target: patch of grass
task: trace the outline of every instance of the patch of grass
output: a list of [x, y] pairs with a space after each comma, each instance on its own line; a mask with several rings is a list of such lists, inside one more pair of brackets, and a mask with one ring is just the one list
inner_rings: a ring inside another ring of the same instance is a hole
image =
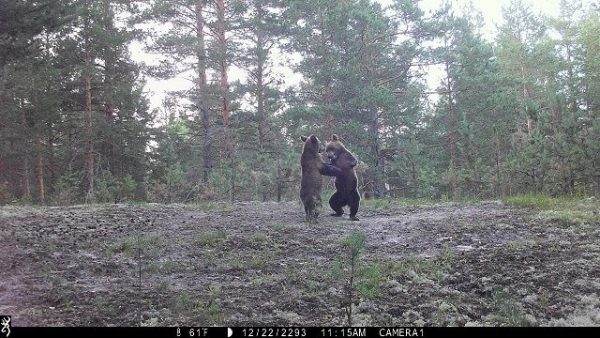
[[352, 258], [356, 256], [364, 249], [366, 238], [364, 234], [358, 231], [354, 231], [339, 241], [340, 244], [344, 247], [350, 249]]
[[542, 211], [538, 214], [538, 218], [542, 220], [561, 224], [559, 225], [569, 226], [573, 225], [578, 226], [586, 225], [587, 224], [600, 223], [600, 217], [597, 212], [591, 210], [579, 209], [572, 209], [566, 210], [546, 210]]
[[515, 240], [517, 241], [512, 241], [507, 244], [510, 249], [513, 250], [520, 250], [526, 247], [528, 242], [520, 240]]
[[519, 195], [510, 197], [504, 200], [506, 204], [518, 207], [526, 207], [540, 210], [537, 219], [549, 223], [557, 223], [564, 226], [578, 225], [576, 226], [595, 224], [600, 223], [600, 200], [594, 197], [586, 198], [580, 198], [568, 196], [554, 198], [543, 195], [533, 195]]
[[545, 247], [548, 252], [557, 253], [561, 252], [563, 249], [561, 246], [561, 245], [560, 241], [552, 240], [554, 241], [548, 241], [545, 243]]
[[214, 320], [219, 320], [221, 313], [220, 297], [222, 294], [222, 285], [215, 283], [211, 283], [208, 287], [208, 294], [209, 298], [208, 303], [206, 306], [206, 311], [209, 319]]
[[213, 283], [208, 286], [209, 295], [211, 298], [215, 298], [221, 295], [222, 293], [222, 286], [216, 283]]
[[462, 226], [464, 229], [477, 230], [482, 229], [486, 229], [487, 227], [487, 225], [483, 222], [481, 222], [477, 220], [473, 220], [472, 222], [467, 223], [463, 223]]
[[43, 296], [49, 303], [54, 304], [63, 304], [67, 302], [72, 298], [76, 297], [76, 287], [67, 279], [59, 275], [51, 273], [50, 275], [46, 276], [46, 280], [51, 284], [50, 289]]
[[161, 237], [157, 236], [139, 237], [130, 237], [123, 240], [117, 243], [108, 246], [108, 250], [113, 253], [121, 253], [132, 256], [137, 255], [138, 251], [142, 251], [145, 254], [156, 255], [162, 243]]
[[209, 318], [213, 319], [218, 318], [221, 312], [221, 308], [219, 304], [215, 302], [216, 303], [210, 303], [207, 307], [207, 311]]
[[441, 299], [434, 302], [436, 306], [433, 315], [434, 321], [441, 325], [447, 326], [451, 323], [454, 321], [452, 320], [456, 315], [457, 309], [451, 300], [447, 299]]
[[268, 238], [266, 234], [261, 232], [255, 232], [250, 236], [250, 240], [254, 243], [258, 243], [261, 244], [267, 242]]
[[233, 269], [240, 270], [244, 270], [246, 269], [246, 265], [239, 253], [233, 253], [228, 256], [227, 260]]
[[371, 299], [380, 297], [381, 293], [380, 286], [384, 279], [382, 271], [382, 266], [376, 263], [376, 264], [368, 266], [359, 267], [358, 277], [357, 291], [360, 296], [366, 299]]
[[9, 205], [5, 205], [0, 207], [0, 219], [14, 217], [22, 217], [32, 215], [43, 215], [47, 212], [48, 208], [46, 207], [36, 206], [38, 207], [30, 206]]
[[274, 280], [273, 276], [269, 275], [260, 275], [256, 277], [255, 277], [251, 282], [253, 286], [258, 287], [272, 283]]
[[190, 292], [186, 290], [181, 290], [177, 296], [174, 302], [173, 307], [176, 312], [187, 313], [195, 311], [203, 308], [201, 302], [193, 298]]
[[522, 194], [508, 197], [503, 200], [504, 203], [515, 207], [534, 208], [545, 210], [545, 209], [549, 209], [556, 205], [557, 201], [553, 198], [545, 195], [529, 194]]
[[506, 204], [517, 207], [535, 208], [540, 210], [544, 210], [557, 209], [555, 210], [567, 209], [579, 206], [593, 206], [598, 207], [600, 203], [596, 198], [587, 198], [579, 196], [569, 196], [551, 197], [546, 195], [536, 194], [522, 194], [505, 198], [503, 201]]
[[365, 200], [361, 201], [362, 206], [369, 207], [376, 209], [385, 209], [389, 208], [392, 204], [392, 200], [388, 199], [367, 199], [369, 200]]
[[166, 261], [152, 262], [145, 270], [151, 273], [172, 273], [180, 270], [180, 264], [174, 261], [168, 260]]
[[398, 274], [407, 278], [417, 278], [421, 279], [424, 277], [435, 281], [439, 283], [443, 280], [445, 275], [451, 270], [451, 265], [454, 255], [451, 249], [445, 247], [440, 256], [428, 258], [424, 257], [414, 256], [409, 257], [399, 262], [391, 263], [390, 272], [396, 274]]
[[167, 279], [162, 279], [156, 288], [156, 292], [163, 293], [171, 289], [170, 284]]
[[259, 252], [258, 252], [253, 255], [249, 262], [249, 267], [253, 269], [258, 269], [256, 270], [262, 269], [271, 261], [273, 257], [272, 256], [268, 251], [264, 250]]
[[521, 309], [516, 301], [512, 299], [510, 295], [505, 292], [498, 291], [492, 294], [492, 305], [496, 312], [495, 314], [506, 324], [510, 326], [524, 326], [529, 325]]
[[221, 244], [226, 240], [227, 236], [226, 232], [222, 230], [217, 231], [210, 231], [201, 233], [195, 236], [193, 242], [197, 245], [203, 246], [214, 247]]
[[334, 281], [342, 277], [343, 272], [342, 263], [337, 260], [333, 260], [329, 265], [325, 273], [326, 278], [330, 281]]
[[320, 283], [314, 280], [309, 280], [308, 283], [308, 290], [313, 293], [317, 293], [318, 291], [322, 289]]
[[306, 278], [302, 274], [300, 269], [296, 267], [292, 266], [288, 266], [286, 270], [286, 280], [290, 282], [290, 284], [302, 285]]
[[114, 314], [115, 309], [110, 305], [112, 305], [110, 301], [109, 302], [109, 297], [108, 295], [100, 294], [95, 294], [92, 300], [92, 303], [94, 307], [98, 311], [101, 316], [111, 315], [115, 315]]
[[183, 289], [174, 297], [171, 308], [175, 312], [187, 316], [195, 317], [200, 319], [217, 320], [219, 319], [221, 312], [220, 300], [219, 298], [222, 294], [222, 286], [216, 283], [212, 283], [208, 287], [207, 293], [202, 293], [208, 296], [207, 301], [202, 301], [197, 295], [193, 295], [190, 291]]

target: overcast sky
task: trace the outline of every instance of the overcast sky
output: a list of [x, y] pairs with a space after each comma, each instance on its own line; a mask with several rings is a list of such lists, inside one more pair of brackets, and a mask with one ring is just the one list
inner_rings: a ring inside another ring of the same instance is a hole
[[[453, 7], [457, 10], [463, 9], [467, 3], [472, 2], [475, 8], [481, 12], [484, 17], [485, 23], [484, 34], [491, 36], [495, 35], [496, 30], [496, 26], [501, 25], [502, 21], [502, 8], [509, 5], [511, 0], [452, 0]], [[525, 3], [529, 3], [532, 6], [534, 13], [552, 16], [558, 16], [560, 7], [560, 0], [524, 0]], [[437, 8], [446, 1], [440, 0], [424, 0], [421, 5], [426, 12]], [[389, 2], [389, 0], [377, 0], [383, 3]]]
[[[502, 13], [501, 9], [509, 4], [511, 0], [452, 0], [453, 8], [458, 11], [471, 1], [475, 8], [481, 12], [484, 18], [485, 24], [483, 31], [484, 36], [491, 40], [495, 35], [497, 26], [502, 24]], [[161, 103], [167, 92], [177, 90], [187, 89], [191, 87], [191, 82], [182, 78], [166, 80], [158, 80], [147, 77], [146, 91], [150, 100], [152, 108], [157, 108], [161, 106]], [[527, 3], [531, 4], [534, 12], [538, 14], [544, 14], [550, 16], [559, 16], [560, 0], [523, 0]], [[135, 43], [132, 48], [132, 57], [137, 61], [143, 61], [147, 63], [152, 63], [153, 58], [143, 52], [141, 44]], [[446, 0], [425, 0], [420, 3], [427, 14], [440, 7]], [[429, 86], [435, 86], [439, 81], [440, 75], [439, 71], [435, 69], [431, 69], [431, 75], [428, 80]], [[285, 74], [285, 78], [293, 84], [297, 83], [300, 78], [297, 74], [293, 74], [289, 70], [281, 69], [280, 71]], [[234, 66], [229, 69], [229, 76], [231, 82], [243, 77], [243, 73], [236, 70]], [[392, 1], [390, 0], [376, 0], [385, 5]]]

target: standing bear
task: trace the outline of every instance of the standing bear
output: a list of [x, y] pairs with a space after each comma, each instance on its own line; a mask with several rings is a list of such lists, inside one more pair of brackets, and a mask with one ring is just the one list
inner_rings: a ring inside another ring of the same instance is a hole
[[341, 173], [336, 175], [335, 183], [336, 191], [331, 197], [329, 201], [330, 206], [336, 212], [331, 216], [342, 216], [344, 212], [342, 208], [347, 205], [350, 209], [350, 219], [354, 221], [360, 220], [356, 216], [360, 203], [360, 195], [357, 188], [358, 184], [358, 180], [354, 168], [358, 163], [357, 159], [339, 140], [337, 135], [333, 134], [330, 142], [327, 143], [325, 150], [332, 164], [341, 170]]
[[310, 135], [309, 137], [301, 136], [302, 141], [305, 141], [303, 151], [301, 158], [301, 177], [300, 198], [304, 206], [306, 216], [306, 220], [310, 223], [316, 223], [319, 211], [322, 205], [321, 194], [323, 180], [321, 175], [332, 176], [339, 176], [342, 172], [340, 169], [333, 165], [324, 162], [321, 153], [321, 142], [316, 136]]

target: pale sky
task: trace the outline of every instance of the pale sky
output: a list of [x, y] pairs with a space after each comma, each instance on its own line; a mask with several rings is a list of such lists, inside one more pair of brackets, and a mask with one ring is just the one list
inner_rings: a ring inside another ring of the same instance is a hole
[[[482, 32], [487, 39], [492, 39], [496, 31], [496, 27], [502, 24], [502, 13], [501, 9], [509, 4], [511, 0], [451, 0], [454, 10], [458, 12], [467, 4], [471, 1], [476, 9], [482, 13], [485, 21], [485, 26]], [[162, 106], [162, 101], [167, 92], [191, 88], [192, 83], [186, 79], [178, 78], [167, 80], [158, 80], [147, 77], [146, 91], [150, 99], [151, 104], [151, 108], [158, 108]], [[534, 13], [552, 16], [559, 16], [560, 0], [523, 0], [532, 5]], [[144, 52], [141, 43], [134, 43], [131, 48], [132, 56], [135, 61], [142, 61], [151, 64], [154, 58]], [[286, 79], [286, 83], [293, 85], [299, 82], [301, 77], [297, 74], [292, 73], [288, 68], [279, 68], [274, 71], [280, 73]], [[430, 13], [441, 6], [446, 0], [425, 0], [420, 3], [426, 13]], [[439, 71], [432, 68], [427, 83], [433, 87], [439, 85]], [[244, 73], [234, 67], [230, 67], [228, 74], [231, 82], [244, 77]], [[391, 2], [389, 0], [376, 0], [385, 5]]]
[[[474, 7], [481, 12], [484, 18], [485, 22], [484, 34], [488, 37], [495, 35], [496, 30], [496, 26], [501, 25], [503, 20], [502, 17], [502, 8], [506, 7], [510, 4], [511, 0], [451, 0], [451, 2], [455, 11], [459, 11], [463, 8], [470, 2], [472, 2]], [[560, 9], [560, 0], [524, 0], [525, 3], [528, 3], [532, 6], [534, 13], [552, 16], [558, 16]], [[422, 7], [426, 12], [434, 10], [447, 1], [443, 0], [424, 0], [421, 4]], [[384, 3], [391, 1], [389, 0], [378, 0], [379, 2]]]

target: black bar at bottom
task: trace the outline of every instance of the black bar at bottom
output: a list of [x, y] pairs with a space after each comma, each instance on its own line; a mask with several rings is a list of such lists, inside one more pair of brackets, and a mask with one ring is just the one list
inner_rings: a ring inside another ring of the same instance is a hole
[[[600, 328], [584, 327], [495, 327], [455, 328], [433, 327], [318, 327], [206, 327], [12, 327], [9, 338], [44, 337], [106, 337], [110, 338], [121, 337], [138, 337], [151, 338], [156, 337], [179, 338], [226, 337], [238, 338], [287, 337], [314, 337], [335, 338], [358, 337], [425, 337], [429, 338], [454, 336], [465, 337], [506, 337], [515, 338], [522, 337], [531, 338], [533, 334], [585, 337], [597, 337], [600, 332]], [[0, 333], [0, 338], [4, 338], [6, 334]]]

